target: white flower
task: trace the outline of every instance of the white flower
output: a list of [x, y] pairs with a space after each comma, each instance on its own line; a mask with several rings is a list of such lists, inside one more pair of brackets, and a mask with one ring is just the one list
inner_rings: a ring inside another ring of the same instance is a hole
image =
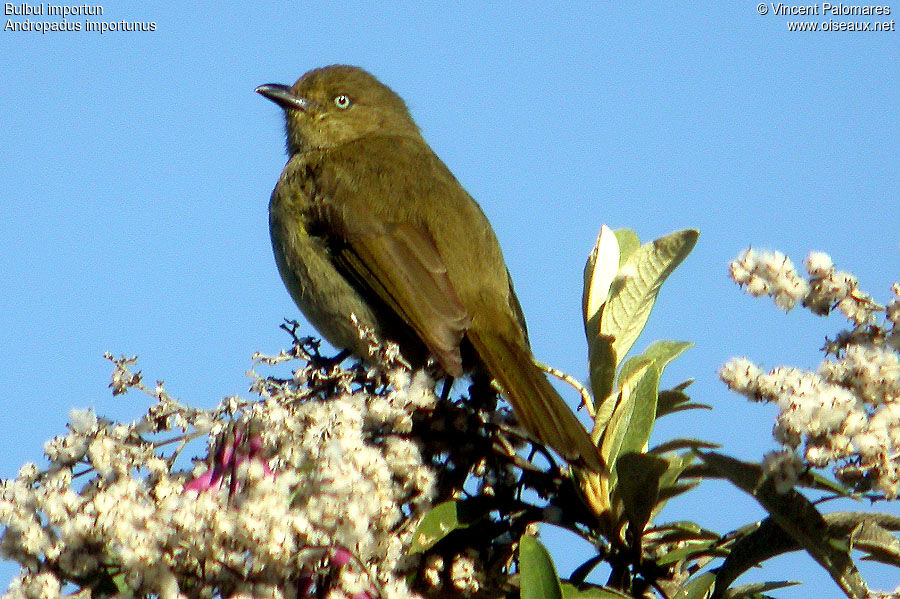
[[792, 309], [797, 303], [805, 298], [810, 290], [809, 283], [799, 275], [789, 258], [780, 252], [760, 252], [749, 248], [730, 263], [731, 276], [735, 282], [744, 287], [746, 292], [754, 296], [771, 295], [775, 301], [776, 305], [786, 311]]
[[805, 261], [805, 267], [808, 273], [814, 277], [826, 277], [834, 271], [833, 261], [829, 255], [823, 252], [810, 252]]
[[92, 409], [80, 409], [72, 408], [69, 413], [69, 424], [71, 429], [75, 432], [84, 435], [88, 435], [93, 433], [97, 430], [98, 424], [97, 416]]

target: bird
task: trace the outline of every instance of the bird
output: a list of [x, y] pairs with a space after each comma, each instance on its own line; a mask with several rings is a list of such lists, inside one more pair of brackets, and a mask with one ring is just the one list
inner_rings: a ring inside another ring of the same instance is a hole
[[271, 83], [258, 86], [255, 91], [284, 109], [288, 160], [268, 203], [270, 236], [278, 270], [288, 291], [306, 318], [334, 347], [346, 349], [365, 360], [371, 349], [360, 337], [359, 325], [399, 345], [402, 355], [421, 365], [430, 356], [447, 376], [457, 378], [469, 374], [486, 374], [501, 387], [520, 424], [532, 439], [556, 451], [569, 462], [599, 472], [603, 466], [597, 446], [534, 360], [523, 313], [497, 238], [484, 212], [427, 144], [401, 96], [366, 71], [356, 66], [334, 65], [310, 70], [291, 86]]

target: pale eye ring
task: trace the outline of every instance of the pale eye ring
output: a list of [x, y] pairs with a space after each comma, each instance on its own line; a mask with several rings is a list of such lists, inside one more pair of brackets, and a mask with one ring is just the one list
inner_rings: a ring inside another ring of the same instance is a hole
[[347, 95], [341, 94], [334, 97], [334, 103], [338, 108], [342, 109], [346, 109], [350, 107], [351, 103], [350, 99]]

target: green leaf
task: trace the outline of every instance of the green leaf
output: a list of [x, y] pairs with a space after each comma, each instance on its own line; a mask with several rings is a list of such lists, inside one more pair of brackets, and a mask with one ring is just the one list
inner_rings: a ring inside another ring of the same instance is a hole
[[607, 226], [603, 225], [585, 266], [584, 273], [583, 304], [583, 316], [587, 340], [590, 345], [599, 328], [599, 320], [601, 308], [607, 300], [611, 286], [617, 275], [620, 265], [620, 255], [618, 241], [615, 235]]
[[653, 510], [657, 503], [660, 479], [668, 470], [669, 464], [667, 460], [647, 454], [631, 452], [621, 455], [615, 463], [617, 482], [615, 489], [618, 498], [622, 500], [623, 508], [631, 526], [631, 530], [639, 537], [650, 519]]
[[672, 388], [673, 391], [677, 391], [684, 392], [689, 386], [693, 384], [694, 380], [693, 378], [686, 380]]
[[694, 409], [702, 409], [711, 410], [712, 406], [696, 402], [692, 402], [690, 397], [682, 391], [674, 389], [659, 391], [658, 397], [657, 420], [663, 416], [682, 411]]
[[583, 314], [589, 352], [589, 368], [592, 391], [596, 402], [600, 402], [601, 423], [605, 424], [612, 412], [614, 405], [606, 400], [613, 390], [616, 370], [622, 356], [615, 353], [613, 346], [615, 338], [609, 335], [600, 334], [599, 323], [603, 308], [610, 295], [621, 290], [623, 282], [618, 272], [632, 254], [641, 246], [635, 232], [625, 229], [616, 231], [612, 237], [607, 234], [609, 230], [604, 225], [585, 267], [583, 298]]
[[[603, 314], [603, 308], [610, 297], [620, 292], [626, 280], [622, 275], [621, 271], [630, 258], [641, 246], [641, 241], [635, 232], [628, 229], [620, 229], [614, 233], [615, 244], [604, 234], [610, 230], [604, 226], [601, 230], [584, 270], [584, 289], [582, 297], [582, 304], [584, 315], [584, 329], [588, 339], [588, 346], [593, 345], [594, 339], [600, 332], [600, 319]], [[619, 364], [618, 359], [612, 366], [614, 371]], [[610, 270], [614, 276], [610, 278]]]
[[692, 403], [683, 404], [670, 409], [658, 409], [657, 414], [657, 419], [672, 414], [683, 411], [694, 410], [713, 410], [712, 406], [703, 403], [695, 402], [690, 402]]
[[[693, 346], [693, 343], [676, 341], [655, 341], [641, 354], [640, 358], [651, 360], [661, 374], [665, 368], [671, 361], [689, 348]], [[629, 369], [630, 360], [622, 369], [619, 376], [620, 381], [625, 379], [630, 374]]]
[[675, 599], [702, 599], [707, 596], [715, 580], [715, 575], [711, 573], [704, 573], [689, 580], [684, 586], [679, 589], [675, 595]]
[[[687, 454], [672, 456], [667, 456], [664, 458], [668, 465], [667, 470], [660, 476], [659, 487], [657, 493], [657, 502], [650, 515], [650, 519], [656, 518], [667, 502], [669, 500], [674, 497], [690, 490], [698, 485], [700, 481], [696, 481], [685, 484], [681, 482], [681, 476], [684, 471], [694, 460], [694, 454]], [[654, 450], [651, 454], [657, 454]]]
[[[683, 449], [715, 449], [721, 447], [719, 444], [691, 438], [678, 438], [663, 443], [651, 449], [650, 452], [661, 455], [666, 453]], [[691, 454], [685, 454], [686, 456]]]
[[[602, 553], [599, 553], [588, 559], [577, 567], [572, 573], [570, 577], [570, 582], [576, 585], [581, 585], [585, 579], [598, 564], [603, 563], [606, 559], [606, 555]], [[565, 594], [565, 587], [564, 589], [564, 596]]]
[[631, 595], [622, 592], [611, 588], [591, 585], [584, 588], [579, 588], [571, 584], [562, 583], [562, 595], [564, 599], [633, 599]]
[[801, 584], [799, 581], [771, 581], [765, 582], [753, 583], [739, 586], [725, 592], [723, 596], [726, 599], [754, 599], [763, 597], [762, 593]]
[[853, 548], [869, 553], [868, 559], [897, 566], [900, 566], [900, 540], [889, 531], [870, 519], [861, 522], [851, 533], [850, 538]]
[[658, 372], [650, 361], [644, 361], [621, 386], [620, 398], [601, 440], [601, 454], [605, 461], [612, 469], [610, 476], [610, 489], [614, 491], [616, 475], [614, 465], [619, 455], [630, 452], [641, 453], [648, 440], [655, 417], [655, 406]]
[[709, 531], [692, 521], [673, 521], [655, 527], [650, 531], [648, 531], [648, 536], [653, 535], [657, 535], [669, 541], [673, 541], [690, 538], [700, 538], [719, 539], [719, 534]]
[[667, 552], [655, 560], [655, 564], [659, 566], [663, 566], [683, 560], [688, 561], [704, 558], [713, 557], [721, 557], [727, 553], [718, 547], [718, 540], [694, 540], [690, 541], [682, 541], [677, 548]]
[[659, 513], [668, 501], [673, 498], [689, 491], [699, 486], [702, 481], [697, 480], [689, 483], [679, 483], [661, 487], [658, 493], [658, 502], [656, 507], [651, 515], [651, 519], [656, 518]]
[[655, 365], [651, 364], [634, 378], [631, 385], [626, 381], [623, 390], [630, 386], [630, 396], [633, 402], [633, 408], [627, 422], [627, 428], [619, 454], [632, 451], [633, 452], [643, 452], [647, 447], [655, 420], [659, 371]]
[[127, 584], [126, 577], [126, 572], [120, 571], [111, 576], [107, 575], [102, 576], [92, 590], [94, 595], [100, 597], [120, 597], [127, 599], [134, 597], [134, 590]]
[[690, 403], [691, 399], [687, 394], [682, 391], [667, 389], [669, 390], [661, 390], [658, 395], [658, 412], [660, 416], [673, 411], [682, 405]]
[[[754, 497], [766, 510], [776, 524], [823, 566], [848, 597], [855, 599], [866, 597], [867, 588], [850, 556], [850, 544], [829, 534], [827, 521], [811, 502], [794, 489], [784, 493], [778, 493], [773, 482], [764, 476], [760, 465], [740, 461], [721, 454], [698, 452], [703, 461], [722, 474], [738, 487]], [[717, 582], [717, 593], [721, 587]], [[763, 560], [757, 558], [756, 563]]]
[[[757, 566], [764, 561], [781, 554], [802, 549], [798, 542], [775, 523], [771, 517], [731, 534], [736, 538], [729, 555], [719, 569], [717, 586], [721, 588], [726, 587], [744, 572]], [[828, 528], [822, 535], [837, 538], [850, 537], [854, 544], [854, 548], [868, 552], [879, 561], [900, 566], [892, 552], [898, 550], [896, 537], [880, 524], [884, 523], [900, 529], [900, 517], [868, 512], [837, 512], [824, 515]]]
[[[622, 280], [621, 286], [614, 286], [601, 314], [599, 333], [614, 338], [613, 350], [617, 360], [621, 361], [633, 345], [646, 323], [662, 284], [671, 273], [684, 259], [695, 245], [698, 233], [692, 229], [674, 233], [641, 246], [628, 257], [624, 268], [630, 274]], [[627, 250], [628, 241], [617, 235], [621, 255]]]
[[[666, 365], [693, 344], [684, 342], [659, 341], [652, 344], [639, 356], [631, 358], [623, 365], [619, 374], [619, 387], [623, 386], [624, 382], [633, 377], [636, 370], [649, 361], [654, 367], [656, 374], [656, 380], [652, 393], [647, 393], [641, 405], [636, 408], [646, 416], [647, 437], [644, 441], [648, 440], [650, 431], [657, 416], [656, 412], [658, 380]], [[598, 416], [607, 417], [606, 412], [598, 409]], [[600, 408], [608, 408], [604, 401]], [[599, 421], [596, 417], [595, 423]]]
[[764, 561], [780, 554], [795, 550], [800, 548], [796, 541], [782, 529], [770, 518], [766, 518], [754, 526], [746, 527], [736, 533], [732, 533], [736, 538], [725, 561], [717, 571], [717, 578], [716, 587], [724, 594], [733, 581], [749, 569], [756, 567]]
[[815, 489], [829, 491], [840, 497], [845, 497], [859, 499], [861, 498], [843, 486], [839, 483], [817, 472], [813, 471], [808, 473], [800, 482], [803, 486], [807, 486]]
[[413, 537], [408, 553], [413, 554], [420, 553], [429, 549], [442, 539], [455, 530], [468, 527], [471, 522], [461, 517], [459, 501], [448, 501], [437, 505], [424, 516]]
[[618, 361], [613, 349], [613, 340], [610, 336], [598, 335], [594, 336], [589, 345], [589, 367], [591, 388], [595, 401], [599, 403], [595, 417], [595, 421], [605, 423], [611, 415], [614, 405], [614, 399], [609, 397], [613, 389]]
[[635, 232], [629, 229], [619, 229], [614, 231], [618, 243], [620, 260], [619, 265], [620, 268], [625, 265], [628, 260], [641, 245], [639, 238]]
[[519, 547], [520, 599], [562, 599], [562, 589], [550, 554], [538, 540], [532, 536], [525, 534], [520, 538]]

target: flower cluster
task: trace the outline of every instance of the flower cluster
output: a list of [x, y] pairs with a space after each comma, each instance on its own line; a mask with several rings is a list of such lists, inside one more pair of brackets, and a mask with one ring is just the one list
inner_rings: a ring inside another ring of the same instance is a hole
[[811, 252], [803, 263], [810, 278], [802, 277], [789, 258], [780, 252], [759, 251], [749, 247], [730, 263], [731, 277], [750, 294], [758, 297], [765, 295], [773, 297], [776, 305], [786, 311], [795, 307], [798, 302], [818, 315], [826, 315], [835, 307], [857, 326], [870, 323], [883, 308], [874, 303], [870, 296], [859, 290], [857, 278], [850, 273], [836, 270], [830, 257], [822, 252]]
[[[59, 597], [66, 584], [99, 594], [153, 594], [165, 599], [184, 597], [263, 597], [398, 598], [414, 596], [405, 579], [419, 564], [406, 553], [419, 518], [432, 504], [437, 476], [410, 433], [415, 415], [435, 408], [434, 381], [424, 372], [317, 366], [314, 360], [296, 369], [290, 379], [263, 378], [251, 371], [257, 401], [228, 398], [212, 411], [185, 407], [168, 396], [160, 384], [149, 390], [131, 369], [134, 359], [115, 359], [112, 388], [117, 395], [137, 387], [157, 399], [145, 417], [129, 425], [106, 422], [89, 411], [72, 412], [68, 434], [49, 441], [44, 448], [51, 464], [43, 471], [33, 464], [24, 465], [16, 479], [3, 481], [0, 490], [0, 522], [6, 527], [0, 550], [23, 567], [5, 597]], [[208, 457], [187, 470], [178, 469], [180, 451], [194, 438], [208, 437]], [[302, 356], [286, 353], [258, 360], [270, 364], [287, 362]], [[164, 456], [165, 447], [178, 447]]]
[[[788, 309], [799, 301], [816, 314], [825, 314], [834, 309], [841, 311], [851, 323], [852, 329], [841, 333], [825, 347], [832, 357], [823, 362], [816, 372], [783, 366], [766, 372], [746, 358], [733, 359], [721, 369], [720, 376], [731, 389], [757, 401], [774, 402], [780, 409], [773, 435], [787, 450], [769, 457], [764, 465], [783, 489], [790, 486], [802, 472], [795, 451], [799, 451], [806, 464], [813, 467], [833, 466], [839, 480], [857, 490], [874, 489], [891, 498], [896, 497], [900, 488], [900, 332], [898, 324], [900, 309], [900, 285], [893, 285], [895, 297], [885, 309], [858, 288], [857, 279], [850, 274], [837, 271], [826, 254], [811, 253], [806, 262], [809, 280], [801, 279], [788, 259], [779, 253], [761, 253], [748, 249], [731, 264], [734, 280], [755, 295], [771, 295], [780, 307]], [[879, 324], [879, 313], [885, 316]]]
[[799, 275], [790, 259], [780, 252], [759, 252], [749, 247], [729, 265], [732, 278], [750, 294], [756, 296], [768, 295], [773, 297], [777, 306], [787, 311], [792, 308], [806, 297], [810, 289], [808, 282]]

